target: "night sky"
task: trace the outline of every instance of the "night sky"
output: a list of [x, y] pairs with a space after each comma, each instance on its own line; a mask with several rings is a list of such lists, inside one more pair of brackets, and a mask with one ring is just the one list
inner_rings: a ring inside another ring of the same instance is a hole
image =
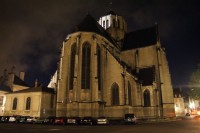
[[15, 66], [15, 72], [24, 71], [27, 73], [25, 79], [31, 86], [36, 78], [41, 82], [46, 85], [56, 69], [59, 55], [59, 50], [65, 37], [70, 33], [74, 26], [80, 23], [80, 22], [88, 12], [97, 20], [111, 9], [118, 14], [123, 16], [127, 21], [128, 27], [128, 31], [132, 31], [152, 26], [158, 23], [161, 43], [166, 49], [173, 85], [175, 87], [187, 87], [190, 75], [196, 68], [198, 63], [200, 63], [200, 54], [199, 49], [200, 41], [200, 17], [198, 0], [112, 0], [112, 6], [109, 4], [111, 0], [0, 0], [0, 75], [2, 75], [4, 69], [10, 71], [12, 66]]

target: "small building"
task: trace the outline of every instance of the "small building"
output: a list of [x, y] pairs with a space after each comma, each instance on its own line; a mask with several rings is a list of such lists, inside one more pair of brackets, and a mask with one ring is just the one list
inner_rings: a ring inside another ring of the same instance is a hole
[[184, 96], [182, 90], [180, 88], [176, 88], [175, 90], [174, 88], [174, 103], [176, 116], [184, 116], [186, 113], [186, 109], [184, 100]]
[[27, 116], [40, 117], [44, 117], [51, 116], [55, 115], [55, 93], [53, 89], [42, 86], [35, 86], [37, 87], [33, 87], [26, 89], [22, 90], [8, 93], [6, 95], [6, 99], [4, 115], [10, 116], [15, 115]]
[[17, 91], [22, 90], [29, 88], [29, 86], [24, 82], [24, 78], [25, 74], [24, 72], [20, 72], [19, 76], [16, 75], [13, 71], [12, 69], [11, 72], [7, 73], [7, 70], [4, 70], [4, 72], [3, 76], [0, 77], [0, 116], [3, 116], [4, 114], [6, 99], [6, 94], [9, 93]]

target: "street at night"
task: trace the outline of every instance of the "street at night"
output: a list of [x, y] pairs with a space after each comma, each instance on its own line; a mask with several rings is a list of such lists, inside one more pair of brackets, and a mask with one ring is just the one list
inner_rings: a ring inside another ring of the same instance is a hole
[[0, 124], [1, 133], [15, 133], [17, 129], [18, 133], [26, 132], [27, 133], [31, 132], [34, 133], [38, 133], [40, 132], [45, 133], [49, 132], [60, 133], [95, 133], [108, 133], [106, 132], [113, 133], [136, 133], [134, 132], [141, 133], [147, 133], [151, 132], [156, 133], [189, 133], [187, 132], [194, 133], [199, 133], [200, 131], [200, 119], [195, 118], [193, 119], [187, 119], [172, 121], [157, 123], [146, 123], [134, 125], [117, 125], [97, 126], [79, 126], [59, 125], [49, 125], [33, 124], [29, 124], [1, 123]]

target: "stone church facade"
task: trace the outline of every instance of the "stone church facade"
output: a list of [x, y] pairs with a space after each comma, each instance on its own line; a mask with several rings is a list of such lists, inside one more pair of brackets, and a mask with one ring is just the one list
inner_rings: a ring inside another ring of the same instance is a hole
[[149, 28], [131, 32], [127, 32], [127, 26], [126, 22], [122, 16], [118, 15], [111, 10], [108, 14], [102, 17], [97, 21], [88, 13], [81, 23], [75, 27], [71, 34], [70, 33], [63, 42], [59, 64], [57, 72], [57, 82], [56, 87], [57, 91], [56, 116], [65, 116], [69, 117], [74, 116], [82, 117], [87, 116], [97, 117], [101, 116], [105, 116], [111, 119], [122, 119], [126, 113], [134, 113], [139, 118], [152, 118], [175, 117], [173, 93], [169, 69], [165, 51], [160, 43], [157, 25]]

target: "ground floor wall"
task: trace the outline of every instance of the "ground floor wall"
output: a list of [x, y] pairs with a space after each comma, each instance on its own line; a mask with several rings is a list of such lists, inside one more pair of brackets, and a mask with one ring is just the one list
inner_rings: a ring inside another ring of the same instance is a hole
[[63, 116], [72, 117], [79, 117], [90, 116], [95, 118], [97, 117], [104, 116], [114, 120], [115, 119], [123, 119], [125, 114], [132, 113], [136, 115], [138, 119], [151, 118], [160, 118], [161, 116], [166, 117], [175, 117], [175, 115], [173, 105], [169, 104], [170, 105], [164, 105], [162, 110], [160, 106], [150, 107], [145, 107], [141, 106], [135, 107], [129, 105], [111, 106], [106, 106], [104, 105], [106, 104], [97, 102], [89, 103], [82, 103], [75, 102], [71, 103], [61, 103], [57, 105], [57, 109], [56, 114], [57, 117]]

